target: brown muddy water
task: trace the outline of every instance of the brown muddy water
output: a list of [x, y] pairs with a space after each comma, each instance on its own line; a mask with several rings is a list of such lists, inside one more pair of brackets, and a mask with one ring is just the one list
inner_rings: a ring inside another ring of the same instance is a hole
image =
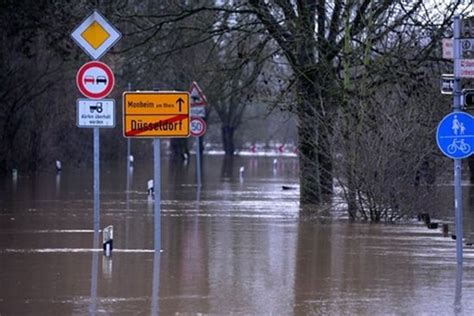
[[[311, 220], [299, 218], [298, 190], [281, 190], [282, 185], [298, 186], [296, 158], [268, 158], [236, 157], [231, 161], [225, 161], [222, 156], [205, 156], [203, 163], [203, 188], [196, 190], [194, 160], [187, 165], [162, 159], [161, 253], [153, 249], [155, 236], [153, 202], [146, 194], [146, 182], [153, 174], [151, 161], [137, 161], [127, 181], [126, 163], [101, 163], [101, 205], [100, 228], [114, 225], [114, 249], [111, 257], [102, 256], [101, 233], [94, 233], [93, 214], [92, 171], [70, 169], [64, 161], [62, 174], [41, 174], [31, 177], [19, 175], [15, 181], [10, 176], [0, 180], [0, 315], [192, 315], [196, 314], [297, 315], [474, 315], [474, 247], [465, 247], [464, 269], [456, 269], [455, 241], [442, 236], [441, 230], [429, 230], [418, 222], [393, 225], [374, 225], [348, 222], [343, 212], [335, 211]], [[472, 240], [474, 229], [474, 188], [464, 184], [465, 237]], [[452, 183], [446, 183], [443, 190], [447, 203], [444, 218], [452, 226]], [[243, 178], [238, 175], [241, 165], [245, 167]]]

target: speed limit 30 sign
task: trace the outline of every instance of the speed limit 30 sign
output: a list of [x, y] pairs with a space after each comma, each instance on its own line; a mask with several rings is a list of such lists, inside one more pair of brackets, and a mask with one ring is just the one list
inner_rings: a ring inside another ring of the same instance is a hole
[[201, 118], [199, 117], [192, 117], [190, 121], [190, 134], [195, 137], [199, 137], [205, 134], [207, 126], [206, 122]]

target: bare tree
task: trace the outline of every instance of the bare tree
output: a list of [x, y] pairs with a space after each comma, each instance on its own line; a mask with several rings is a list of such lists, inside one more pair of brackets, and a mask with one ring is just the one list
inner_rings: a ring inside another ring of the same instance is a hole
[[[213, 23], [205, 27], [201, 25], [193, 28], [194, 34], [199, 34], [186, 43], [188, 47], [194, 43], [201, 43], [206, 40], [225, 38], [222, 34], [237, 34], [246, 28], [251, 22], [253, 32], [260, 35], [259, 40], [263, 42], [270, 41], [279, 48], [279, 53], [284, 56], [292, 77], [289, 81], [288, 92], [294, 96], [294, 104], [290, 108], [298, 117], [300, 173], [300, 199], [302, 204], [320, 203], [325, 195], [332, 193], [334, 176], [333, 137], [335, 121], [340, 109], [344, 104], [344, 79], [342, 75], [344, 62], [349, 62], [352, 69], [364, 69], [366, 76], [370, 78], [375, 70], [395, 66], [406, 58], [406, 55], [394, 55], [398, 45], [405, 47], [415, 44], [418, 39], [415, 35], [419, 32], [430, 32], [432, 43], [436, 43], [449, 23], [455, 6], [443, 6], [436, 4], [429, 8], [422, 0], [412, 1], [334, 1], [314, 0], [302, 1], [276, 0], [270, 1], [251, 0], [247, 1], [230, 1], [223, 3], [215, 1], [205, 1], [190, 5], [179, 4], [155, 17], [154, 30], [175, 25], [178, 29], [180, 22], [191, 17], [198, 22], [203, 13], [214, 18]], [[433, 44], [420, 49], [411, 59], [423, 60], [433, 57]], [[389, 54], [392, 58], [385, 58], [385, 63], [367, 63], [377, 56]], [[380, 85], [387, 78], [371, 82], [372, 85]], [[351, 42], [351, 51], [344, 51], [347, 42]], [[168, 51], [176, 51], [184, 46], [176, 45]], [[224, 17], [230, 17], [233, 23], [227, 23]]]

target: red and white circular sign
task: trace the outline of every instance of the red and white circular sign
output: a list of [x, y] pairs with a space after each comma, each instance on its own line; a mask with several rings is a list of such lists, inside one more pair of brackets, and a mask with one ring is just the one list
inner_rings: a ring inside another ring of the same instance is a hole
[[205, 134], [207, 126], [206, 122], [201, 118], [199, 117], [192, 117], [190, 121], [190, 133], [192, 136], [199, 137]]
[[100, 99], [104, 98], [109, 95], [113, 88], [115, 83], [114, 76], [112, 71], [106, 64], [99, 61], [92, 61], [83, 65], [79, 70], [76, 76], [76, 82], [77, 86], [82, 94], [86, 97], [92, 99]]

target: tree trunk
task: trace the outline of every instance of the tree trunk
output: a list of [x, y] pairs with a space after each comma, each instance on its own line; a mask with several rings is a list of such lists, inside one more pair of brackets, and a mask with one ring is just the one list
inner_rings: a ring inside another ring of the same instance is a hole
[[331, 122], [331, 118], [323, 118], [320, 123], [319, 134], [318, 148], [319, 148], [318, 156], [320, 172], [320, 179], [321, 193], [327, 196], [332, 195], [333, 191], [333, 164], [331, 152], [332, 151], [331, 138], [332, 131]]
[[39, 138], [40, 138], [37, 131], [33, 129], [30, 133], [29, 151], [30, 151], [28, 163], [28, 171], [32, 172], [36, 172], [38, 168], [39, 158]]
[[315, 91], [314, 83], [310, 75], [299, 77], [298, 92], [299, 101], [298, 108], [298, 143], [299, 155], [300, 177], [300, 202], [302, 205], [311, 204], [319, 204], [321, 201], [321, 188], [320, 183], [321, 179], [318, 147], [319, 139], [319, 121], [314, 103], [317, 98]]
[[234, 131], [235, 131], [234, 127], [228, 126], [222, 126], [222, 141], [224, 152], [225, 150], [225, 155], [230, 155], [230, 156], [234, 155], [235, 148], [234, 141]]

